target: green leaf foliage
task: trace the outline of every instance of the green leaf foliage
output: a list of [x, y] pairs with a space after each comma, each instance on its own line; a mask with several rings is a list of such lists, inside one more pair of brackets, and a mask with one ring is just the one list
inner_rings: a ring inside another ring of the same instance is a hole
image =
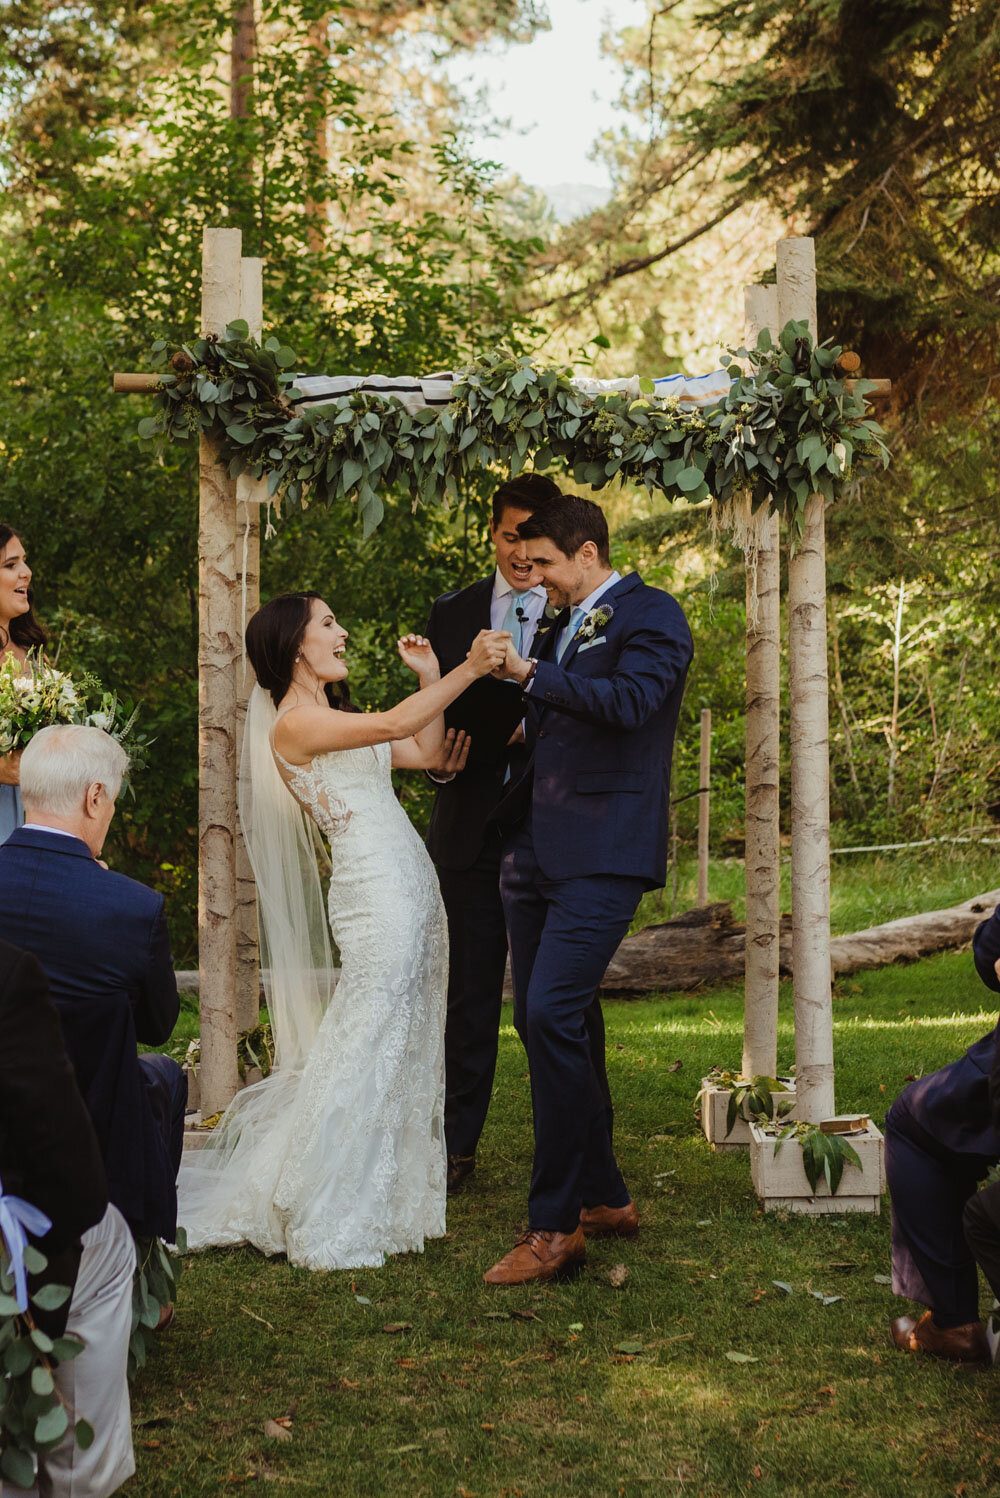
[[692, 412], [673, 401], [613, 394], [586, 398], [575, 389], [568, 369], [538, 369], [530, 358], [495, 349], [461, 372], [448, 408], [409, 414], [398, 400], [362, 390], [298, 409], [293, 377], [282, 370], [279, 354], [246, 338], [202, 338], [189, 345], [195, 369], [178, 364], [178, 374], [155, 393], [156, 416], [139, 423], [143, 446], [162, 445], [163, 439], [187, 443], [193, 432], [213, 433], [229, 475], [245, 473], [267, 481], [268, 493], [287, 511], [345, 500], [356, 502], [364, 534], [369, 535], [384, 517], [383, 495], [407, 496], [414, 506], [442, 502], [486, 467], [520, 472], [532, 448], [599, 491], [614, 477], [674, 500], [700, 501], [712, 496], [720, 504], [747, 494], [754, 508], [769, 503], [799, 528], [806, 498], [817, 491], [833, 502], [861, 475], [889, 462], [880, 426], [868, 417], [864, 400], [831, 373], [839, 347], [813, 346], [805, 323], [788, 323], [778, 346], [754, 349], [718, 404]]
[[775, 1156], [790, 1137], [801, 1143], [803, 1167], [811, 1189], [815, 1194], [821, 1182], [825, 1180], [831, 1195], [836, 1195], [842, 1180], [845, 1166], [849, 1164], [861, 1169], [861, 1161], [856, 1151], [843, 1135], [825, 1133], [815, 1124], [799, 1121], [786, 1126], [778, 1136], [775, 1146]]

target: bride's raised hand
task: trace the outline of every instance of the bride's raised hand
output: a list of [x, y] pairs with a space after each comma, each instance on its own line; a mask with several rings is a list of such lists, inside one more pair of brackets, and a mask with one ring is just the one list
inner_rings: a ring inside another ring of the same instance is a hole
[[403, 663], [418, 676], [422, 684], [440, 680], [440, 668], [438, 660], [427, 638], [420, 635], [411, 633], [400, 638], [398, 642], [398, 650]]
[[505, 661], [509, 642], [511, 638], [510, 631], [483, 630], [478, 634], [467, 656], [469, 664], [479, 677], [488, 675]]

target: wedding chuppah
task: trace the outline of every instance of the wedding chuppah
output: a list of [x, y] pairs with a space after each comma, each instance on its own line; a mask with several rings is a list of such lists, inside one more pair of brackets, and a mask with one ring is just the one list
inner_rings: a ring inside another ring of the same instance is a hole
[[[555, 457], [596, 490], [616, 475], [692, 502], [709, 498], [745, 539], [748, 558], [756, 559], [761, 519], [778, 507], [789, 517], [795, 575], [813, 609], [824, 585], [813, 564], [815, 503], [837, 497], [849, 477], [883, 460], [885, 450], [862, 396], [834, 368], [840, 351], [812, 346], [814, 280], [810, 241], [788, 241], [794, 259], [779, 257], [779, 284], [793, 288], [787, 306], [800, 308], [774, 345], [765, 329], [749, 357], [749, 372], [725, 371], [662, 392], [655, 380], [580, 381], [501, 354], [484, 359], [462, 374], [412, 381], [379, 378], [336, 380], [287, 373], [295, 355], [273, 337], [261, 348], [248, 334], [250, 324], [261, 325], [259, 262], [242, 262], [237, 231], [206, 231], [204, 320], [207, 335], [171, 357], [161, 342], [154, 357], [166, 368], [162, 376], [116, 376], [116, 389], [154, 389], [157, 414], [140, 425], [144, 441], [202, 431], [203, 878], [201, 974], [203, 1107], [232, 1095], [236, 1007], [233, 907], [237, 842], [225, 836], [235, 792], [236, 654], [224, 646], [237, 604], [247, 616], [255, 606], [246, 577], [241, 584], [233, 505], [245, 504], [244, 558], [252, 538], [252, 506], [274, 498], [294, 507], [309, 493], [325, 502], [354, 496], [366, 534], [385, 513], [380, 493], [409, 488], [414, 504], [433, 502], [484, 463], [508, 462], [516, 475], [532, 450], [543, 466]], [[829, 979], [813, 961], [802, 966], [811, 997], [799, 1007], [820, 1022], [817, 1030], [803, 1024], [800, 1074], [806, 1113], [827, 1108], [833, 1070], [822, 1049], [830, 1002]], [[792, 758], [822, 784], [817, 757], [825, 714], [810, 691], [807, 712], [792, 695], [799, 741]], [[825, 846], [827, 827], [820, 798], [793, 837], [793, 866], [809, 840]], [[812, 958], [823, 948], [822, 896], [807, 918]], [[602, 618], [584, 619], [597, 650]], [[516, 743], [503, 778], [518, 769]], [[252, 286], [251, 305], [240, 302], [245, 285]], [[792, 666], [802, 670], [802, 640]], [[546, 704], [561, 712], [571, 698]]]

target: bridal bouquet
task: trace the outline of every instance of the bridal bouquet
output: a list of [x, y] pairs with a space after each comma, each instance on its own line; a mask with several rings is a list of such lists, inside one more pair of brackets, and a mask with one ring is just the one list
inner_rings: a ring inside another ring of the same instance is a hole
[[39, 730], [54, 724], [80, 724], [101, 728], [117, 740], [129, 755], [134, 770], [144, 763], [143, 752], [149, 741], [134, 731], [139, 709], [129, 710], [119, 702], [116, 694], [108, 691], [90, 674], [73, 679], [32, 652], [28, 658], [26, 669], [20, 669], [11, 657], [0, 668], [0, 755], [6, 755], [23, 748]]

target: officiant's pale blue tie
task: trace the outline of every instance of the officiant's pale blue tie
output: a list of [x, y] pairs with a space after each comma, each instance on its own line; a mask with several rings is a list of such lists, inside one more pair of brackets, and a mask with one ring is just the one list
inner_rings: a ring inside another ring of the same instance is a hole
[[527, 622], [524, 606], [524, 601], [529, 595], [530, 590], [520, 591], [512, 590], [510, 600], [501, 628], [510, 632], [512, 638], [511, 642], [517, 653], [521, 653], [523, 638], [523, 625]]
[[572, 611], [569, 622], [564, 631], [557, 647], [556, 658], [559, 663], [574, 638], [587, 611], [581, 606], [575, 606]]

